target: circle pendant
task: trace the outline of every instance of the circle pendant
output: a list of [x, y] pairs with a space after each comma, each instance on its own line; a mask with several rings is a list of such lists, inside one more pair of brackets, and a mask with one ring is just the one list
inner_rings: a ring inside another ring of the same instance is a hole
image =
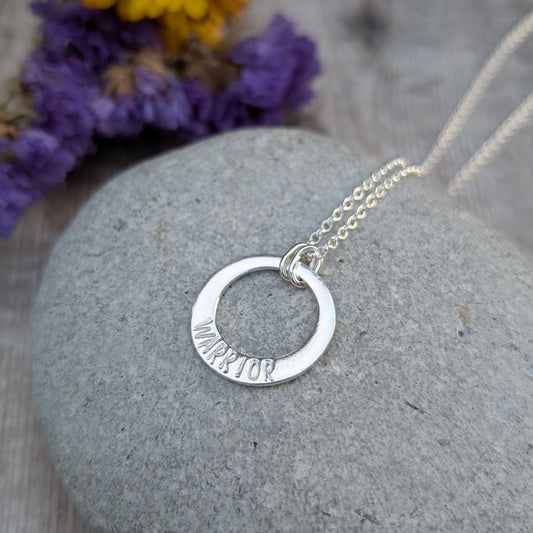
[[256, 256], [240, 260], [223, 268], [211, 277], [199, 294], [192, 310], [191, 333], [194, 346], [201, 359], [216, 373], [228, 380], [246, 385], [265, 386], [281, 383], [295, 378], [310, 368], [326, 350], [334, 333], [336, 318], [334, 303], [328, 288], [319, 276], [305, 265], [300, 264], [296, 267], [297, 275], [307, 286], [312, 291], [318, 305], [318, 316], [314, 331], [305, 344], [299, 349], [286, 355], [266, 357], [256, 357], [243, 354], [225, 342], [217, 328], [216, 315], [218, 304], [227, 287], [238, 279], [249, 273], [262, 270], [279, 270], [281, 258], [269, 256]]

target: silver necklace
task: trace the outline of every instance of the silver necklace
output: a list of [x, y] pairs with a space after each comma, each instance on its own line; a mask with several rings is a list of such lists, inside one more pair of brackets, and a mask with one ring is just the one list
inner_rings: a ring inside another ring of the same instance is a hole
[[[319, 272], [325, 258], [360, 225], [370, 211], [403, 178], [411, 176], [425, 177], [432, 171], [449, 149], [486, 91], [511, 54], [533, 34], [533, 10], [521, 20], [504, 38], [488, 58], [441, 132], [424, 162], [419, 165], [410, 165], [406, 158], [398, 157], [382, 165], [354, 189], [306, 241], [294, 245], [281, 257], [265, 255], [246, 258], [228, 265], [213, 275], [200, 292], [192, 309], [191, 332], [193, 343], [199, 356], [216, 373], [231, 381], [247, 385], [260, 386], [274, 385], [296, 378], [310, 368], [326, 350], [333, 336], [336, 322], [336, 313], [333, 299]], [[315, 328], [311, 336], [301, 348], [291, 353], [275, 357], [263, 358], [246, 355], [231, 346], [224, 340], [217, 327], [216, 314], [219, 301], [230, 284], [249, 273], [263, 270], [277, 270], [283, 278], [298, 287], [311, 289], [318, 305], [318, 314]], [[533, 93], [532, 91], [479, 148], [448, 184], [448, 192], [455, 196], [476, 175], [527, 122], [533, 112]]]

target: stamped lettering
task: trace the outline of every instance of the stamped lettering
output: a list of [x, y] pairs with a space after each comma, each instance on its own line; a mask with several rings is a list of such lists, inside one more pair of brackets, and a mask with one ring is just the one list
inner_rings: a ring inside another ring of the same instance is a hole
[[229, 373], [229, 365], [233, 363], [238, 359], [239, 355], [234, 349], [230, 348], [228, 348], [225, 357], [222, 361], [219, 366], [219, 369], [223, 371], [224, 375]]
[[252, 381], [256, 381], [259, 377], [259, 376], [261, 369], [261, 362], [259, 359], [255, 358], [251, 358], [249, 359], [248, 368], [248, 378]]
[[212, 319], [208, 318], [198, 324], [194, 326], [193, 331], [195, 332], [194, 339], [211, 338], [217, 334], [213, 330], [213, 326], [214, 324]]
[[241, 358], [241, 362], [240, 360], [239, 365], [235, 373], [235, 377], [238, 378], [242, 375], [243, 370], [248, 358], [246, 356], [242, 355]]
[[274, 371], [275, 365], [275, 361], [272, 359], [264, 359], [265, 371], [265, 381], [269, 381], [274, 382], [274, 378], [272, 376], [272, 372]]
[[191, 325], [190, 331], [196, 352], [208, 367], [221, 376], [233, 382], [254, 386], [266, 386], [284, 382], [295, 378], [311, 367], [327, 348], [335, 328], [335, 309], [331, 295], [321, 278], [311, 269], [302, 264], [297, 266], [297, 275], [312, 292], [318, 305], [317, 323], [313, 334], [301, 348], [293, 352], [274, 358], [266, 358], [245, 355], [225, 341], [216, 324], [217, 308], [221, 298], [228, 287], [236, 280], [249, 273], [264, 270], [280, 271], [282, 257], [266, 256], [254, 256], [240, 260], [221, 269], [210, 278], [200, 292], [192, 308]]
[[210, 351], [207, 354], [206, 360], [213, 364], [215, 363], [216, 359], [224, 356], [229, 348], [227, 344], [224, 341], [220, 340], [220, 342]]
[[254, 358], [239, 354], [240, 358], [239, 363], [235, 372], [235, 377], [238, 378], [245, 373], [249, 380], [252, 381], [273, 382], [275, 378], [271, 375], [275, 368], [275, 361], [272, 359], [264, 359]]
[[207, 362], [212, 365], [216, 365], [224, 374], [231, 375], [238, 379], [245, 375], [249, 381], [269, 383], [274, 381], [273, 373], [275, 368], [275, 361], [272, 359], [263, 359], [246, 356], [228, 345], [220, 336], [213, 320], [214, 319], [208, 318], [193, 326], [193, 337], [194, 343], [199, 353], [202, 354]]

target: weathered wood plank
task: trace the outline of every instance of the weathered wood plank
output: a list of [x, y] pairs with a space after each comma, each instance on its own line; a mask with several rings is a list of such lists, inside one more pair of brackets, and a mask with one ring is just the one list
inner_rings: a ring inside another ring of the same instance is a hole
[[[328, 0], [272, 0], [268, 2], [256, 1], [248, 13], [251, 26], [264, 26], [274, 11], [282, 11], [297, 21], [299, 28], [316, 38], [325, 70], [316, 87], [320, 98], [304, 115], [302, 121], [358, 150], [383, 159], [402, 152], [417, 162], [422, 158], [479, 66], [504, 33], [533, 7], [527, 0], [476, 0], [471, 2], [428, 0]], [[71, 506], [55, 475], [31, 406], [30, 379], [29, 315], [39, 280], [52, 245], [78, 209], [96, 187], [125, 165], [170, 144], [163, 138], [141, 143], [105, 143], [101, 151], [70, 177], [67, 187], [27, 212], [9, 243], [0, 243], [0, 533], [88, 531]], [[529, 173], [533, 125], [528, 126], [463, 194], [465, 206], [517, 242], [525, 254], [533, 259], [533, 187]], [[528, 43], [511, 61], [450, 155], [431, 179], [442, 187], [484, 138], [529, 91], [533, 80], [533, 43]], [[26, 8], [27, 1], [8, 0], [0, 19], [0, 84], [16, 73], [21, 60], [32, 43], [34, 24]]]

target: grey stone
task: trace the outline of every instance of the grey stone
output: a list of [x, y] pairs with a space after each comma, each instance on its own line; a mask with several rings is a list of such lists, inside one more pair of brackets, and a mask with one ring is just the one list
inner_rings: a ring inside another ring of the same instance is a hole
[[[524, 531], [532, 527], [533, 270], [508, 244], [423, 180], [409, 177], [392, 191], [343, 245], [327, 258], [322, 274], [335, 299], [339, 323], [331, 346], [316, 366], [297, 380], [269, 389], [253, 389], [227, 382], [211, 372], [194, 352], [189, 333], [190, 310], [196, 295], [213, 272], [233, 261], [252, 254], [282, 254], [291, 244], [305, 239], [374, 165], [331, 140], [314, 134], [280, 129], [244, 131], [218, 137], [165, 155], [132, 168], [103, 187], [82, 210], [53, 251], [35, 307], [33, 334], [33, 386], [36, 405], [57, 472], [80, 512], [93, 527], [116, 532], [245, 531], [382, 531]], [[299, 346], [312, 331], [314, 304], [307, 291], [297, 290], [274, 273], [257, 273], [237, 281], [222, 301], [219, 316], [220, 328], [235, 345], [251, 353], [283, 352]]]

